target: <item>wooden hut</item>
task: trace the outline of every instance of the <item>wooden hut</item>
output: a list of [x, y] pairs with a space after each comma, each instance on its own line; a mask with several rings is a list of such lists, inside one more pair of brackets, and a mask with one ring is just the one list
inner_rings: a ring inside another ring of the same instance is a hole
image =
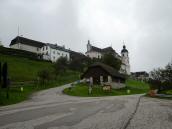
[[93, 80], [93, 83], [96, 84], [107, 84], [107, 83], [113, 87], [111, 88], [117, 89], [125, 87], [126, 75], [122, 74], [117, 71], [112, 67], [102, 63], [96, 63], [92, 65], [88, 67], [88, 68], [83, 74], [81, 77], [81, 79], [90, 79], [92, 76]]

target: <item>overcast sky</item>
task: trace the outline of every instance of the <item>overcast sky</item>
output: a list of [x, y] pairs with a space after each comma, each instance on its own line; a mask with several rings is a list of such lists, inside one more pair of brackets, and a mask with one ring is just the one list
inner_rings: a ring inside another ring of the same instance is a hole
[[5, 46], [9, 45], [11, 40], [17, 35], [18, 25], [20, 29], [20, 34], [27, 38], [50, 43], [56, 43], [60, 45], [64, 45], [67, 48], [85, 53], [88, 38], [92, 43], [91, 44], [101, 48], [111, 46], [120, 54], [124, 41], [129, 52], [131, 68], [131, 71], [139, 71], [144, 70], [149, 71], [157, 67], [162, 67], [172, 60], [172, 0], [0, 0], [0, 39]]

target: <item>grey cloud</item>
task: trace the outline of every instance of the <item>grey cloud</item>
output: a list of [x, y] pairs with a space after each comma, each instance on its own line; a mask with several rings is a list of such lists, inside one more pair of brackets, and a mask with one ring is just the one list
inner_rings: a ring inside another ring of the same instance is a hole
[[[171, 52], [172, 46], [172, 28], [171, 24], [172, 20], [172, 13], [171, 15], [172, 9], [172, 1], [168, 0], [160, 1], [162, 0], [153, 0], [149, 1], [145, 1], [137, 2], [135, 6], [135, 18], [137, 26], [138, 29], [136, 34], [137, 40], [136, 42], [139, 44], [137, 50], [137, 55], [134, 61], [135, 63], [133, 64], [137, 64], [136, 69], [145, 69], [150, 70], [153, 68], [158, 67], [162, 67], [168, 63], [172, 58], [172, 50]], [[139, 61], [139, 66], [138, 63], [138, 59]]]
[[146, 70], [149, 71], [156, 67], [161, 67], [168, 63], [172, 58], [172, 24], [171, 26], [172, 20], [172, 0], [97, 0], [28, 0], [0, 0], [0, 7], [1, 8], [0, 15], [0, 39], [7, 47], [9, 44], [11, 39], [17, 35], [17, 26], [20, 25], [20, 34], [26, 37], [45, 42], [56, 43], [60, 44], [77, 51], [85, 52], [87, 40], [90, 39], [95, 46], [102, 47], [106, 47], [112, 45], [117, 52], [120, 52], [124, 40], [130, 53], [130, 60], [132, 71]]

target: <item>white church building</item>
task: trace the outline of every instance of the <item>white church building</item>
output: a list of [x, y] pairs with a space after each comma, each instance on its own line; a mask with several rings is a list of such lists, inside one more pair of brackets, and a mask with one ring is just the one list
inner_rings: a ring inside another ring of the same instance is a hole
[[121, 68], [119, 72], [122, 73], [124, 73], [130, 75], [130, 67], [129, 58], [129, 54], [128, 50], [127, 50], [125, 45], [124, 45], [120, 55], [117, 53], [116, 52], [112, 47], [103, 48], [103, 49], [96, 47], [91, 44], [89, 40], [88, 39], [87, 48], [87, 52], [85, 53], [86, 55], [87, 56], [93, 59], [94, 58], [102, 58], [102, 56], [106, 53], [110, 52], [114, 54], [113, 55], [117, 58], [121, 60], [122, 64], [121, 63]]
[[65, 49], [65, 48], [64, 46], [60, 46], [56, 44], [53, 44], [47, 43], [41, 48], [41, 52], [43, 56], [44, 61], [45, 60], [52, 60], [50, 61], [55, 62], [61, 57], [66, 57], [66, 58], [69, 62], [70, 58], [70, 55], [69, 50]]

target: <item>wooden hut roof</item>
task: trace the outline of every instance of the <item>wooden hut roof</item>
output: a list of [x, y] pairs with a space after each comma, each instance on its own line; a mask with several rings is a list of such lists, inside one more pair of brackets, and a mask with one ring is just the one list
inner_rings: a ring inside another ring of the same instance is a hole
[[126, 79], [126, 75], [120, 73], [112, 67], [103, 63], [98, 62], [96, 63], [95, 63], [89, 66], [87, 70], [82, 76], [82, 79], [86, 73], [87, 73], [90, 68], [99, 67], [106, 71], [107, 73], [113, 77], [117, 77], [121, 78]]

